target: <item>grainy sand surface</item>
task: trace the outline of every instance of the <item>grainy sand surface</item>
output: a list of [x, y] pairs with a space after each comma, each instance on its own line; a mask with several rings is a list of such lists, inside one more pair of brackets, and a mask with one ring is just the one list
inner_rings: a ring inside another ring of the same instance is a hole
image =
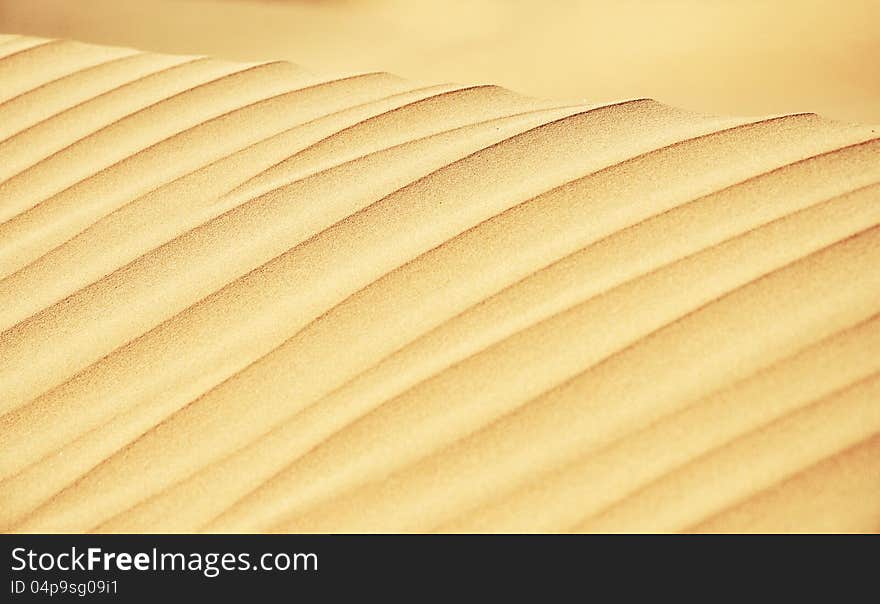
[[0, 31], [73, 39], [179, 54], [196, 53], [243, 61], [285, 59], [323, 72], [386, 71], [426, 82], [492, 83], [533, 97], [614, 102], [624, 98], [645, 97], [699, 112], [733, 115], [758, 115], [808, 111], [839, 120], [880, 125], [880, 3], [876, 0], [271, 0], [0, 0]]
[[0, 57], [0, 529], [25, 532], [304, 531], [878, 531], [880, 515], [880, 130], [805, 114], [731, 118], [704, 115], [641, 99], [589, 105], [534, 100], [495, 86], [427, 85], [383, 73], [320, 75], [286, 62], [240, 63], [2, 34]]

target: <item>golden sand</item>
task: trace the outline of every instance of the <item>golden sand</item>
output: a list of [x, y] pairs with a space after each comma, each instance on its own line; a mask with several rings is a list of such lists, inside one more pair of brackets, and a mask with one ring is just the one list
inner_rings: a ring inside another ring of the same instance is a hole
[[697, 114], [645, 99], [590, 105], [540, 101], [491, 86], [423, 85], [383, 73], [318, 75], [286, 62], [241, 63], [7, 35], [0, 37], [0, 525], [5, 531], [385, 531], [880, 531], [880, 135], [877, 128], [833, 122], [813, 114], [731, 118]]
[[639, 96], [704, 113], [756, 115], [809, 111], [838, 120], [880, 124], [880, 31], [880, 2], [873, 0], [452, 0], [77, 0], [0, 0], [0, 31], [134, 47], [171, 54], [201, 53], [238, 61], [286, 59], [323, 72], [384, 71], [427, 82], [492, 83], [534, 97], [612, 102]]

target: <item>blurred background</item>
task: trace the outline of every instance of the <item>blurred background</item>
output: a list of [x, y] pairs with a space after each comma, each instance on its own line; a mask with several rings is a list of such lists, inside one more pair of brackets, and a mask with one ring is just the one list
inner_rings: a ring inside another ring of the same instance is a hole
[[811, 111], [841, 120], [880, 124], [880, 0], [479, 0], [469, 1], [409, 0], [0, 0], [0, 32], [78, 39], [172, 53], [207, 54], [239, 60], [287, 59], [319, 72], [389, 71], [424, 82], [496, 83], [531, 96], [599, 102], [646, 96], [705, 113], [756, 115]]

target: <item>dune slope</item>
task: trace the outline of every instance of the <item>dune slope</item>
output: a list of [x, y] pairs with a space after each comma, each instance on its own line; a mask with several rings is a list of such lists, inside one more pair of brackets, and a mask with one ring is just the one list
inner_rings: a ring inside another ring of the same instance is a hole
[[526, 98], [494, 86], [418, 85], [384, 73], [324, 77], [285, 62], [245, 64], [9, 35], [0, 38], [0, 526], [11, 532], [74, 531], [878, 531], [880, 522], [880, 132], [870, 127], [831, 122], [811, 114], [745, 118], [698, 115], [642, 99], [599, 105], [570, 105]]

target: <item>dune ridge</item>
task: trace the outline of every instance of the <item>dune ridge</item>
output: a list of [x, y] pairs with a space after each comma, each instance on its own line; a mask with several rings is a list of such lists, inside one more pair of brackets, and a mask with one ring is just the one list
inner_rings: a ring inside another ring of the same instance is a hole
[[243, 64], [9, 35], [0, 38], [0, 449], [0, 526], [6, 531], [617, 531], [880, 530], [880, 270], [880, 135], [874, 127], [834, 122], [809, 114], [745, 118], [699, 115], [642, 98], [601, 105], [574, 105], [526, 98], [495, 86], [422, 85], [384, 73], [319, 75], [283, 61]]

